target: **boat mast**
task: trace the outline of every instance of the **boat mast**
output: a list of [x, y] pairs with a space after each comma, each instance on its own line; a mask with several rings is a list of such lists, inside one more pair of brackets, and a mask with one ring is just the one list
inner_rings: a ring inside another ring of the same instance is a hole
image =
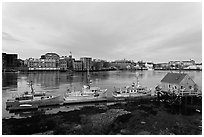
[[90, 88], [90, 81], [89, 68], [89, 63], [87, 63], [87, 84]]
[[30, 83], [31, 89], [31, 93], [34, 94], [34, 88], [33, 90], [32, 80]]
[[137, 87], [139, 84], [139, 79], [138, 76], [139, 78], [139, 73], [136, 73]]

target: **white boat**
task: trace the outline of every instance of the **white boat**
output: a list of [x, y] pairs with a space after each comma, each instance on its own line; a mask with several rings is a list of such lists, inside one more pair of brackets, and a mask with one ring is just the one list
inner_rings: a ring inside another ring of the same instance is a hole
[[98, 87], [93, 87], [89, 85], [92, 83], [92, 80], [90, 80], [89, 75], [89, 68], [87, 71], [87, 85], [85, 85], [83, 86], [81, 91], [77, 91], [71, 90], [68, 89], [68, 91], [65, 95], [64, 97], [64, 101], [65, 105], [67, 103], [81, 103], [97, 101], [102, 100], [106, 100], [103, 98], [106, 98], [107, 89], [101, 89]]
[[136, 74], [137, 79], [137, 83], [135, 85], [134, 81], [131, 86], [125, 86], [124, 88], [114, 89], [116, 90], [112, 92], [112, 96], [116, 98], [121, 98], [136, 97], [147, 96], [151, 95], [151, 89], [146, 88], [148, 87], [143, 87], [143, 86], [139, 84], [138, 76], [137, 75], [139, 74]]
[[135, 85], [133, 82], [132, 86], [127, 86], [123, 88], [115, 89], [116, 90], [112, 92], [112, 96], [116, 98], [120, 98], [135, 97], [147, 96], [151, 95], [151, 89], [146, 88], [148, 87], [143, 87], [140, 85]]
[[38, 107], [54, 105], [58, 105], [62, 102], [61, 97], [60, 95], [56, 96], [49, 95], [49, 96], [47, 95], [43, 92], [34, 92], [33, 88], [31, 83], [31, 88], [32, 92], [31, 93], [27, 92], [25, 92], [21, 95], [13, 98], [6, 101], [6, 109], [9, 110], [19, 110], [29, 108], [29, 109], [33, 107], [35, 108]]
[[68, 89], [68, 91], [65, 95], [64, 99], [64, 103], [81, 103], [85, 102], [100, 101], [105, 100], [106, 96], [107, 89], [101, 89], [98, 87], [91, 87], [86, 85], [84, 86], [83, 87], [81, 91], [70, 91]]

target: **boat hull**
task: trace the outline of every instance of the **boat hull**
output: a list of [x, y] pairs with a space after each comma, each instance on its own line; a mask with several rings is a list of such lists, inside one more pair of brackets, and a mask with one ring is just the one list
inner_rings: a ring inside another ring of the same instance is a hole
[[[26, 104], [27, 104], [37, 107], [49, 106], [54, 105], [60, 105], [58, 104], [62, 103], [62, 101], [61, 96], [57, 96], [49, 97], [49, 98], [45, 96], [44, 98], [35, 99], [27, 100], [23, 100], [19, 101], [15, 100], [11, 101], [13, 100], [8, 100], [6, 103], [6, 109], [8, 110], [12, 110], [25, 109], [30, 107], [21, 107], [21, 105]], [[30, 108], [32, 108], [31, 106]]]
[[106, 98], [96, 97], [65, 97], [64, 100], [64, 104], [72, 104], [83, 103], [98, 102], [107, 101], [107, 99]]
[[149, 93], [145, 94], [141, 93], [123, 93], [119, 94], [115, 92], [113, 92], [112, 95], [113, 97], [118, 98], [125, 98], [136, 97], [149, 96], [151, 95]]

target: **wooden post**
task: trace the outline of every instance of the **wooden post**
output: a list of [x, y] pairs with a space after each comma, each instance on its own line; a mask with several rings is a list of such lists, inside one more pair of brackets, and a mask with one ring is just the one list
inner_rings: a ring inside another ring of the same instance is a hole
[[158, 90], [157, 95], [157, 101], [160, 102], [160, 92]]
[[179, 96], [179, 102], [181, 106], [182, 103], [182, 96]]
[[194, 96], [191, 96], [191, 106], [193, 103]]
[[188, 98], [187, 97], [189, 96], [185, 96], [185, 107], [188, 103]]

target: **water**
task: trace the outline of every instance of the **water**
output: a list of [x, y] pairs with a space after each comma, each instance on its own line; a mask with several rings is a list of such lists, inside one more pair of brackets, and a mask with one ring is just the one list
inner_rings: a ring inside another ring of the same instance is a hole
[[[66, 92], [69, 87], [69, 89], [80, 90], [83, 85], [87, 83], [87, 76], [85, 72], [77, 72], [72, 75], [68, 73], [64, 72], [31, 72], [29, 73], [2, 73], [2, 118], [16, 117], [20, 117], [27, 116], [31, 114], [35, 114], [37, 112], [15, 113], [10, 113], [5, 110], [5, 104], [6, 100], [17, 94], [21, 94], [26, 91], [30, 91], [29, 82], [32, 81], [35, 91], [42, 91], [52, 95], [59, 95], [63, 96]], [[114, 87], [122, 87], [133, 84], [131, 83], [136, 81], [136, 72], [138, 76], [140, 83], [145, 86], [149, 88], [155, 88], [155, 86], [159, 84], [161, 79], [165, 76], [168, 71], [155, 71], [119, 71], [97, 72], [90, 72], [90, 76], [92, 80], [92, 86], [97, 86], [103, 89], [108, 89], [108, 96], [111, 96], [111, 93], [114, 89]], [[67, 111], [82, 107], [81, 105], [71, 105], [73, 106], [50, 107], [45, 109], [41, 109], [38, 113], [55, 113], [59, 111]], [[186, 71], [191, 78], [198, 84], [201, 89], [202, 87], [202, 71]]]

